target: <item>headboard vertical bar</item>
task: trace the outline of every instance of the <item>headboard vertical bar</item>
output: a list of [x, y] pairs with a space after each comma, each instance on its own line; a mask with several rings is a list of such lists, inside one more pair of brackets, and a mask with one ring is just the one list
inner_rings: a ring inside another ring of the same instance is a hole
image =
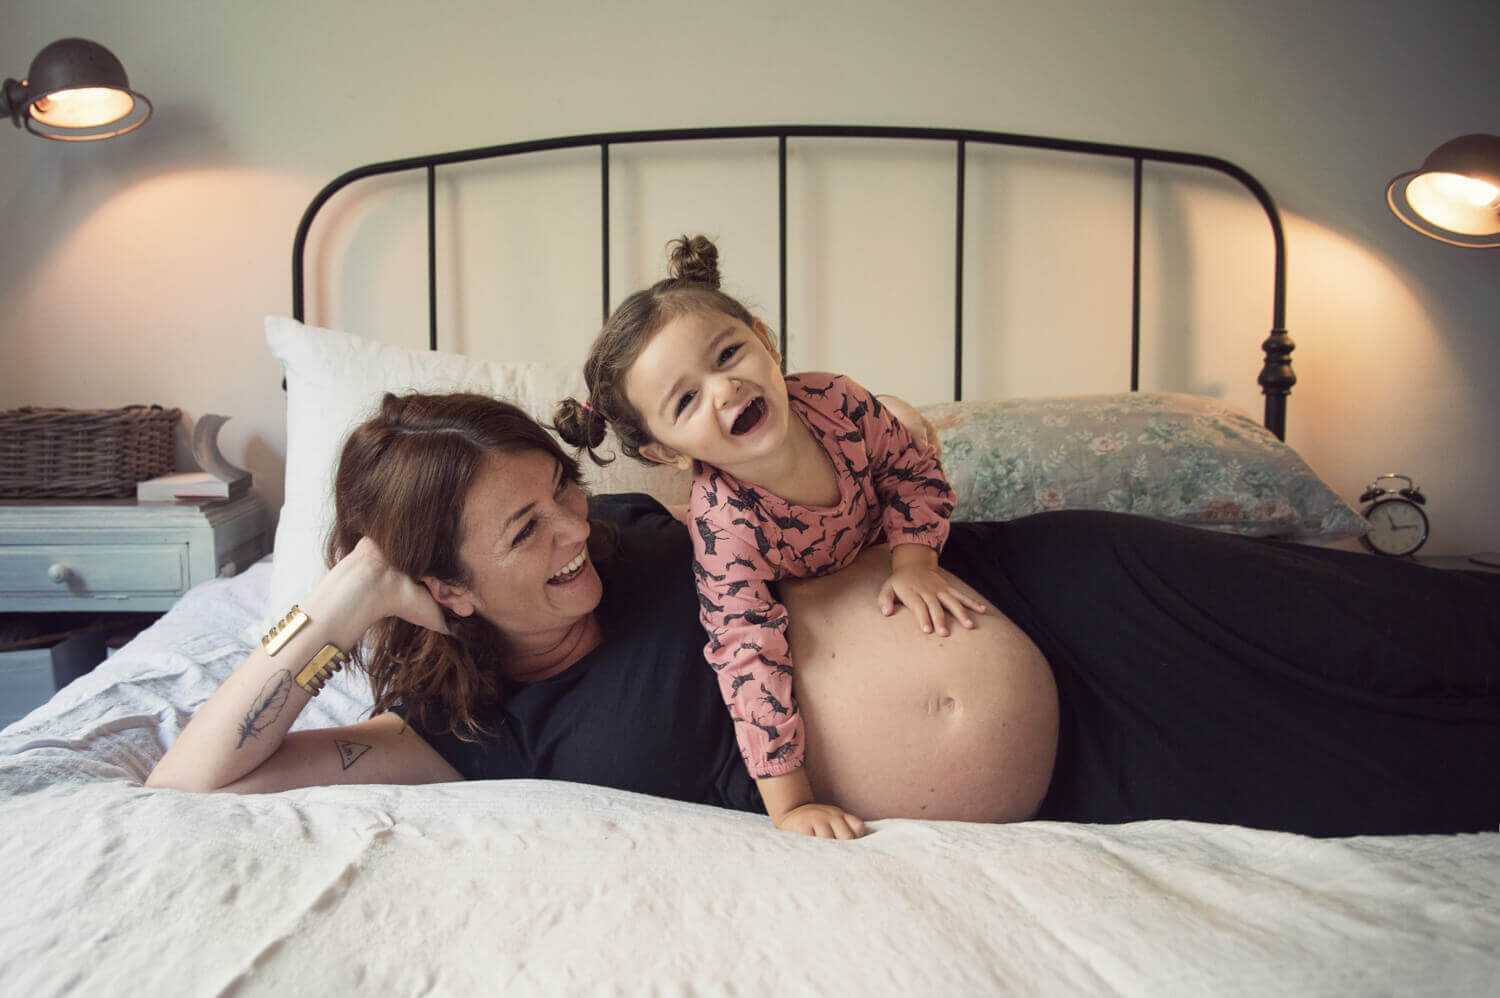
[[429, 350], [437, 351], [437, 300], [435, 182], [436, 166], [430, 163], [426, 169], [427, 191], [427, 226], [429, 337]]
[[602, 262], [602, 322], [607, 322], [610, 312], [610, 172], [609, 143], [600, 142], [601, 170], [601, 200]]
[[788, 315], [788, 290], [787, 285], [788, 271], [787, 222], [787, 136], [782, 134], [778, 136], [778, 216], [780, 308], [779, 319], [779, 329], [781, 364], [784, 373], [787, 369], [788, 339], [787, 327]]
[[963, 289], [965, 218], [966, 142], [961, 139], [957, 142], [956, 163], [955, 271], [954, 346], [954, 401], [962, 401], [963, 379]]
[[1138, 156], [1134, 159], [1133, 180], [1133, 223], [1130, 361], [1130, 391], [1139, 391], [1140, 356], [1141, 253], [1143, 160]]

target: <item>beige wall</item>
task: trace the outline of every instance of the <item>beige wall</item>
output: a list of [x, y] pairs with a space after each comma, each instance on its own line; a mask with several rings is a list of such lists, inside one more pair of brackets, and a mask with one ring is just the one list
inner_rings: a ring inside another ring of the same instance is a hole
[[[9, 0], [0, 71], [17, 77], [46, 42], [76, 33], [111, 46], [157, 109], [148, 127], [116, 141], [69, 147], [6, 129], [0, 140], [0, 405], [103, 407], [148, 400], [232, 417], [221, 442], [277, 503], [285, 436], [278, 372], [262, 344], [261, 317], [289, 311], [290, 240], [304, 204], [330, 177], [360, 163], [451, 148], [601, 130], [794, 121], [948, 125], [1147, 145], [1217, 154], [1263, 180], [1285, 214], [1290, 272], [1288, 326], [1298, 345], [1288, 440], [1347, 498], [1382, 471], [1411, 472], [1428, 493], [1435, 553], [1499, 548], [1500, 431], [1500, 253], [1456, 250], [1406, 231], [1383, 207], [1383, 185], [1443, 140], [1469, 131], [1499, 131], [1492, 106], [1500, 85], [1482, 2], [1405, 3], [1313, 0], [1001, 3], [822, 2], [452, 3]], [[952, 278], [939, 266], [951, 243], [951, 167], [938, 155], [914, 152], [876, 168], [865, 158], [805, 147], [794, 154], [792, 366], [830, 366], [924, 402], [946, 397]], [[970, 174], [969, 397], [1113, 389], [1120, 364], [1080, 345], [1080, 332], [1123, 325], [1128, 292], [1114, 255], [1125, 232], [1122, 171], [985, 153]], [[594, 254], [598, 186], [589, 159], [561, 156], [545, 171], [455, 175], [442, 186], [444, 285], [460, 292], [441, 317], [449, 347], [517, 359], [577, 359], [599, 316]], [[1145, 386], [1216, 394], [1258, 411], [1255, 352], [1269, 322], [1268, 243], [1263, 215], [1230, 185], [1163, 170], [1148, 181]], [[621, 158], [616, 195], [616, 293], [658, 275], [660, 243], [676, 229], [704, 229], [720, 236], [733, 288], [769, 316], [775, 313], [773, 175], [757, 149], [703, 157], [668, 151]], [[338, 203], [315, 239], [313, 319], [419, 346], [424, 326], [415, 192], [397, 183], [391, 205], [358, 194]], [[535, 264], [584, 246], [575, 269]], [[931, 328], [937, 345], [909, 345]]]

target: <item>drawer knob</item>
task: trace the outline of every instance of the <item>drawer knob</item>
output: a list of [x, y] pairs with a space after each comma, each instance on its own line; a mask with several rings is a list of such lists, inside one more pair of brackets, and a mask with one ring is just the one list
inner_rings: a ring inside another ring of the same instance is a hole
[[53, 582], [59, 584], [66, 583], [71, 575], [71, 569], [67, 566], [61, 563], [54, 563], [49, 568], [47, 572], [48, 578]]

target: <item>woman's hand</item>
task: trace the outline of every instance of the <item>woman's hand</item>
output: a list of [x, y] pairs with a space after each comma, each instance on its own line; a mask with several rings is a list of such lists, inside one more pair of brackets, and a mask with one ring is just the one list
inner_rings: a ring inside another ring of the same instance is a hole
[[393, 567], [375, 542], [364, 536], [350, 552], [339, 561], [309, 597], [307, 603], [319, 605], [322, 612], [359, 621], [366, 626], [386, 617], [397, 617], [434, 631], [448, 633], [441, 608], [423, 585]]
[[882, 586], [878, 598], [878, 605], [882, 615], [891, 616], [898, 601], [913, 610], [921, 631], [947, 637], [946, 614], [950, 613], [967, 630], [975, 626], [969, 610], [979, 613], [988, 612], [985, 602], [937, 568], [937, 551], [921, 545], [905, 544], [892, 548], [892, 573]]
[[813, 802], [799, 806], [780, 816], [775, 822], [778, 829], [814, 837], [847, 840], [862, 837], [866, 831], [865, 823], [856, 816], [848, 813], [836, 806]]

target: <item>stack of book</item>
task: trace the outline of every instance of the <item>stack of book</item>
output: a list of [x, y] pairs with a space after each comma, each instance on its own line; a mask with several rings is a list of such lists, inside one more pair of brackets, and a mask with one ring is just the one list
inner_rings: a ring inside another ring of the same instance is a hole
[[210, 472], [195, 471], [164, 475], [136, 483], [136, 499], [141, 502], [171, 502], [197, 500], [235, 498], [247, 492], [251, 483], [248, 474], [228, 481]]

